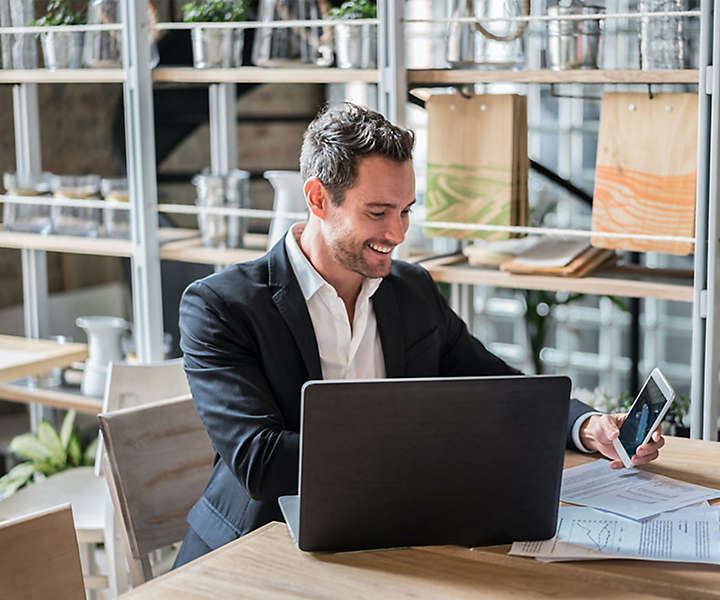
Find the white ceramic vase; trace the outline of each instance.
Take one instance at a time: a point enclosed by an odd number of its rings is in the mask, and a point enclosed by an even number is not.
[[[286,171],[277,170],[264,172],[264,177],[270,182],[274,189],[274,214],[270,226],[267,249],[269,249],[284,236],[291,225],[301,219],[286,216],[276,213],[299,213],[306,214],[306,204],[303,189],[303,182],[299,171]]]
[[[88,342],[88,358],[86,362],[80,390],[84,395],[100,397],[104,394],[109,361],[122,361],[123,355],[121,344],[122,334],[128,329],[129,323],[119,317],[97,316],[89,316],[76,318],[76,325],[86,331]]]

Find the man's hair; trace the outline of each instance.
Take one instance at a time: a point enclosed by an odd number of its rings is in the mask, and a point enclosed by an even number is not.
[[[338,206],[343,203],[345,191],[356,183],[358,159],[372,155],[380,156],[399,162],[404,162],[411,159],[415,138],[413,131],[392,124],[381,114],[349,102],[321,111],[309,125],[304,135],[300,159],[300,169],[303,180],[316,176],[329,192],[333,203]]]

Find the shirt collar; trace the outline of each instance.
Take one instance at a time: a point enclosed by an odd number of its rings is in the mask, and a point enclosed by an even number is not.
[[[308,301],[317,291],[325,286],[335,291],[332,287],[317,271],[302,251],[298,244],[294,234],[294,229],[301,223],[296,223],[290,227],[285,237],[285,245],[289,260],[299,284],[305,300]],[[369,298],[374,294],[382,281],[382,278],[364,278],[358,298],[362,297]]]

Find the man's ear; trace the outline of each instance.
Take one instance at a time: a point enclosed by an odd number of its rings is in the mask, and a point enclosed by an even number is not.
[[[312,214],[323,220],[325,219],[327,207],[330,201],[330,196],[327,190],[320,180],[316,177],[311,177],[304,182],[304,193],[307,205]]]

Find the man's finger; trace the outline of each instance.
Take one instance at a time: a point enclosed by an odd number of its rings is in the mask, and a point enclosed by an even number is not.
[[[663,437],[659,437],[659,439],[655,441],[650,442],[638,447],[636,453],[639,455],[645,455],[660,450],[665,444],[665,440]]]
[[[619,434],[619,429],[612,415],[604,415],[600,421],[601,428],[607,440],[611,441],[616,438]]]
[[[657,458],[660,453],[656,451],[649,454],[640,456],[636,454],[636,455],[632,457],[631,461],[633,465],[639,465],[646,464]]]

